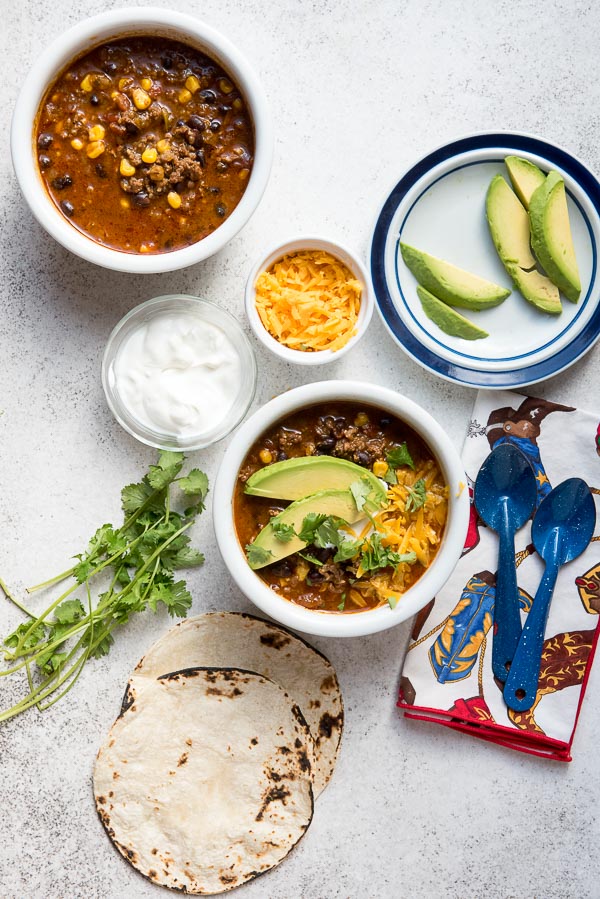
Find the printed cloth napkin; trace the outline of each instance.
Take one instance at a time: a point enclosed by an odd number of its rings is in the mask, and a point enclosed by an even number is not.
[[[463,555],[447,584],[416,618],[402,673],[398,705],[407,717],[438,723],[511,748],[564,761],[571,761],[571,746],[597,642],[600,605],[600,415],[511,392],[481,391],[477,396],[464,447],[463,458],[471,499],[471,520]],[[539,502],[564,479],[576,476],[585,479],[594,494],[598,516],[593,540],[585,552],[560,570],[548,618],[535,703],[528,712],[515,713],[503,701],[502,685],[494,678],[491,667],[494,595],[498,548],[498,536],[479,520],[472,499],[474,482],[480,467],[492,448],[508,442],[525,452],[536,474]],[[529,609],[543,572],[543,564],[531,543],[531,521],[516,534],[515,546],[519,597],[523,621]]]

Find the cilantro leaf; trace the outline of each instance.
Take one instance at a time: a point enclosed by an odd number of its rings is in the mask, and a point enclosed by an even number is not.
[[[205,499],[208,492],[208,479],[205,473],[196,468],[189,471],[187,476],[179,479],[177,483],[179,488],[187,495],[198,495],[202,501]]]
[[[409,488],[408,496],[406,502],[405,508],[407,512],[415,511],[423,506],[426,500],[426,487],[424,478],[421,478],[416,481],[412,488]]]
[[[333,562],[341,562],[355,557],[360,551],[363,541],[360,539],[354,539],[342,536],[337,545],[337,550],[333,558]]]
[[[293,539],[295,532],[292,526],[280,521],[272,520],[271,524],[274,535],[281,542],[286,543]]]
[[[345,607],[346,597],[346,593],[342,593],[341,598],[341,602],[339,603],[337,607],[339,611],[344,611]]]
[[[149,484],[142,482],[125,486],[121,492],[122,508],[125,513],[133,513],[142,507],[148,498],[152,495],[153,491]]]
[[[303,520],[301,529],[298,533],[298,537],[307,544],[312,544],[314,541],[315,533],[320,526],[328,517],[326,514],[312,512],[307,514]]]
[[[156,490],[162,490],[174,481],[181,469],[183,464],[183,458],[182,454],[174,453],[161,453],[159,460],[159,464],[155,466],[150,466],[147,476],[147,480],[151,487]]]
[[[371,572],[388,567],[392,567],[396,568],[402,563],[413,564],[416,560],[416,554],[412,552],[400,554],[384,546],[382,542],[382,535],[378,532],[374,532],[365,543],[363,551],[360,557],[360,566],[364,572]]]
[[[297,555],[298,555],[306,561],[315,566],[316,567],[321,567],[324,563],[313,555],[309,553],[298,551]]]
[[[397,485],[398,481],[395,469],[390,465],[389,465],[388,469],[384,476],[384,479],[388,485]]]
[[[248,561],[250,568],[255,569],[269,563],[273,556],[272,552],[252,543],[245,546],[245,548]]]
[[[398,598],[393,596],[387,596],[387,601],[389,605],[392,610],[396,608],[398,602]]]
[[[58,623],[68,625],[72,624],[85,615],[84,609],[81,603],[78,599],[66,599],[55,610],[54,615],[55,619]]]
[[[197,567],[203,564],[205,560],[204,554],[194,548],[189,546],[185,546],[177,550],[173,558],[172,567],[174,569],[179,569],[189,567]]]
[[[395,447],[387,454],[386,459],[390,466],[395,469],[402,466],[408,466],[414,470],[415,466],[407,446],[406,442],[405,442],[399,446]]]
[[[370,485],[366,479],[360,479],[350,485],[349,489],[355,501],[356,507],[360,512],[364,507],[368,500],[371,489]]]

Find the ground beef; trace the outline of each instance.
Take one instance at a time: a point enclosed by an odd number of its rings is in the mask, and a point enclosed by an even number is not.
[[[329,584],[334,587],[341,587],[345,585],[346,581],[346,574],[341,564],[333,561],[328,561],[319,566],[319,568],[311,568],[306,579],[312,585],[325,584]]]
[[[281,429],[278,433],[277,440],[278,445],[281,450],[285,450],[302,443],[303,439],[302,433],[299,431],[285,429]]]

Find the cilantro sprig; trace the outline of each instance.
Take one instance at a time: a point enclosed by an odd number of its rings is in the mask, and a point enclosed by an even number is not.
[[[419,478],[410,489],[409,487],[405,508],[407,512],[415,511],[422,507],[426,500],[426,486],[424,478]]]
[[[385,475],[385,480],[388,484],[393,485],[397,484],[397,480],[396,469],[403,466],[407,466],[414,470],[415,464],[405,442],[400,445],[392,448],[386,455],[386,460],[388,464],[388,469]]]
[[[6,676],[25,670],[30,692],[14,705],[0,713],[0,721],[7,720],[35,705],[41,710],[49,708],[73,687],[88,659],[107,655],[113,642],[113,631],[127,622],[133,614],[156,609],[162,604],[171,616],[184,617],[191,606],[192,599],[183,580],[176,580],[175,571],[204,563],[204,555],[191,546],[187,532],[203,509],[208,489],[208,479],[202,471],[195,469],[180,477],[184,462],[183,453],[161,452],[157,464],[151,466],[141,482],[126,486],[121,493],[124,523],[118,528],[106,523],[96,531],[84,552],[76,556],[77,563],[61,574],[29,589],[29,594],[72,577],[74,582],[38,616],[15,599],[0,579],[1,590],[28,616],[4,641],[4,658],[14,664],[0,673]],[[108,586],[93,603],[91,583],[101,573],[108,576]],[[72,595],[83,589],[84,601]]]

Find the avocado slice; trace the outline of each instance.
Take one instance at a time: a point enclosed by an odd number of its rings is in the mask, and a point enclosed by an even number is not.
[[[278,561],[304,548],[307,544],[295,535],[286,543],[276,537],[272,524],[278,523],[290,526],[297,532],[301,529],[305,517],[310,513],[320,513],[339,518],[351,524],[366,516],[363,511],[358,510],[354,497],[349,490],[324,490],[292,503],[282,512],[275,516],[271,520],[259,533],[252,544],[270,553],[266,558],[250,565],[255,570]]]
[[[551,171],[543,183],[534,193],[531,199],[529,215],[531,224],[532,244],[535,254],[550,279],[571,302],[577,303],[581,292],[581,284],[570,227],[564,180],[557,172]]]
[[[437,298],[422,286],[418,285],[417,292],[425,314],[431,320],[447,334],[469,340],[481,339],[489,336],[488,332],[475,325],[471,321]]]
[[[502,176],[497,174],[491,181],[486,198],[486,214],[492,238],[499,256],[511,278],[526,300],[542,311],[557,315],[562,311],[559,292],[550,279],[535,269],[535,261],[530,248],[531,233],[528,215],[523,206]]]
[[[548,278],[536,269],[527,272],[515,265],[508,269],[515,284],[525,299],[542,311],[555,315],[561,314],[562,306],[558,289]]]
[[[474,310],[479,310],[496,306],[510,295],[511,291],[459,268],[449,263],[401,242],[400,245],[402,257],[407,266],[420,284],[438,298],[451,306]]]
[[[492,238],[499,256],[505,267],[509,264],[528,270],[535,267],[535,261],[530,246],[530,226],[527,212],[507,183],[502,175],[497,175],[491,181],[486,198],[486,214]]]
[[[370,471],[350,461],[325,455],[289,459],[268,465],[252,474],[246,483],[244,492],[251,495],[287,500],[297,500],[326,489],[345,490],[358,480],[367,480],[372,490],[372,501],[379,505],[385,500],[386,491],[377,477]]]
[[[507,156],[505,162],[513,187],[519,199],[526,209],[529,209],[530,200],[534,192],[540,185],[544,183],[546,176],[538,166],[528,160],[515,156]]]

